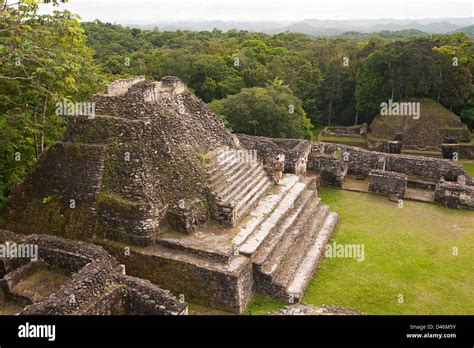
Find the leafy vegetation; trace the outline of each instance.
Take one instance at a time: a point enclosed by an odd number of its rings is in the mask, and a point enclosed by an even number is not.
[[[312,139],[313,135],[311,130],[313,127],[301,105],[300,100],[294,96],[290,88],[286,86],[276,85],[262,87],[246,88],[234,95],[231,95],[221,100],[216,100],[209,104],[210,108],[217,113],[223,115],[229,123],[230,127],[237,133],[244,133],[256,135],[262,135],[280,138],[303,138]]]
[[[57,11],[52,15],[38,15],[38,1],[29,1],[18,7],[1,7],[0,16],[0,188],[0,206],[4,203],[5,199],[15,182],[21,179],[45,149],[61,137],[66,119],[56,114],[55,104],[65,99],[72,101],[87,100],[88,95],[99,88],[99,74],[92,57],[92,51],[86,44],[86,38],[76,16],[66,11]]]
[[[174,75],[183,79],[196,94],[208,103],[241,92],[243,88],[267,87],[269,81],[282,80],[300,101],[303,109],[315,127],[331,124],[347,125],[370,121],[379,110],[381,102],[391,98],[395,100],[412,97],[426,97],[438,100],[459,115],[472,100],[473,40],[461,32],[451,34],[427,35],[415,30],[399,32],[382,32],[376,35],[349,33],[333,38],[324,38],[295,33],[282,33],[274,35],[233,30],[223,32],[219,30],[196,32],[178,30],[173,32],[130,29],[97,21],[83,24],[91,46],[96,50],[96,57],[106,74],[126,75],[144,74],[153,79],[158,79],[166,75]],[[466,109],[464,119],[470,120],[471,113]],[[248,133],[253,134],[256,130],[249,127]],[[247,93],[244,97],[251,99],[251,93]]]

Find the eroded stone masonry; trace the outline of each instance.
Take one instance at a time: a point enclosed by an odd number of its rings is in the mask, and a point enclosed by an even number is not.
[[[149,301],[162,304],[172,314],[185,313],[185,305],[169,294],[160,300],[156,296],[167,288],[180,298],[241,314],[256,292],[292,303],[299,302],[325,251],[339,218],[317,195],[317,186],[321,185],[379,193],[400,198],[436,201],[450,207],[473,207],[473,181],[454,161],[373,152],[353,147],[291,139],[276,139],[231,134],[219,119],[175,77],[165,77],[159,82],[148,82],[142,77],[116,81],[94,97],[96,117],[79,116],[71,118],[64,139],[50,148],[42,155],[36,168],[16,189],[10,200],[4,228],[18,234],[41,234],[79,240],[100,246],[113,256],[105,264],[110,266],[110,276],[124,286],[117,290],[105,285],[103,300],[95,299],[100,305],[79,309],[90,314],[98,307],[103,312],[150,313]],[[285,173],[279,186],[271,180],[273,160],[280,152],[286,155]],[[24,309],[47,312],[56,308],[45,299]],[[308,174],[301,178],[296,175],[299,158],[308,156]],[[125,265],[127,273],[150,281],[159,287],[125,275],[116,270],[115,262]],[[61,287],[57,297],[65,297],[67,289]],[[74,269],[75,275],[88,266]],[[119,298],[124,306],[113,305]],[[71,310],[66,305],[60,312]]]
[[[92,244],[45,235],[19,235],[0,229],[0,243],[12,250],[16,246],[20,248],[37,247],[37,254],[34,259],[26,257],[32,255],[5,255],[0,258],[0,303],[2,308],[7,308],[6,314],[36,315],[185,315],[188,311],[187,305],[182,299],[178,299],[169,293],[148,281],[126,275],[124,265],[120,264],[101,247]]]

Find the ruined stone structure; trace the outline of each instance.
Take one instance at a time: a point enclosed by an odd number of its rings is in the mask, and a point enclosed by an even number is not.
[[[0,301],[3,308],[8,301],[12,314],[33,315],[110,315],[116,314],[177,315],[187,314],[187,304],[177,299],[166,291],[149,282],[126,275],[123,267],[101,247],[82,242],[69,240],[47,235],[34,235],[22,236],[0,229],[0,242],[4,245],[16,244],[22,246],[30,245],[37,247],[38,254],[34,260],[23,257],[0,257]]]
[[[257,136],[251,136],[243,134],[237,135],[241,145],[248,149],[255,149],[259,158],[261,161],[264,167],[270,174],[273,173],[273,164],[277,155],[281,153],[285,154],[285,172],[292,173],[296,173],[297,161],[303,156],[308,156],[311,150],[312,142],[299,139],[282,139]]]
[[[434,100],[426,99],[408,101],[420,104],[420,114],[416,116],[410,115],[377,115],[368,128],[366,124],[352,127],[325,127],[320,136],[321,141],[359,147],[380,152],[393,153],[400,153],[409,155],[451,159],[474,159],[474,143],[471,133],[466,125],[462,123],[458,116],[448,110]]]
[[[368,124],[364,123],[363,124],[355,126],[343,127],[339,126],[327,127],[324,128],[321,134],[324,136],[339,136],[344,137],[361,136],[365,136],[367,133],[367,125]]]
[[[328,186],[335,186],[343,188],[351,188],[344,185],[351,175],[362,182],[357,185],[357,191],[370,192],[391,195],[395,195],[400,198],[412,199],[431,202],[438,202],[449,207],[455,207],[474,208],[474,194],[473,196],[474,181],[457,162],[444,159],[396,154],[391,154],[365,150],[357,147],[326,143],[315,143],[312,148],[308,161],[309,168],[320,172],[322,177],[326,171],[330,177],[338,179],[330,182]],[[364,188],[363,181],[369,178]]]
[[[369,181],[368,186],[369,192],[377,193],[378,194],[395,195],[398,197],[404,197],[405,192],[407,186],[408,176],[405,174],[395,172],[380,170],[372,170],[369,174]]]
[[[379,115],[375,118],[370,127],[371,135],[375,141],[368,148],[376,150],[381,150],[380,145],[381,143],[387,153],[395,147],[389,148],[385,141],[389,141],[396,142],[399,146],[394,148],[400,153],[414,155],[419,155],[443,158],[443,147],[447,144],[454,144],[458,143],[468,145],[471,139],[471,134],[465,125],[460,121],[459,117],[449,111],[435,101],[427,99],[407,101],[419,103],[420,107],[420,114],[415,117],[411,115],[399,116],[385,116]],[[445,157],[451,159],[454,157]]]
[[[339,218],[317,195],[317,186],[321,185],[396,196],[400,198],[439,202],[449,207],[474,208],[474,180],[454,161],[369,151],[351,146],[292,139],[277,139],[231,134],[217,117],[175,77],[164,77],[160,82],[150,82],[141,77],[115,81],[106,92],[93,95],[96,115],[71,117],[64,139],[47,150],[41,157],[34,171],[18,186],[9,201],[4,228],[23,235],[42,234],[80,240],[102,246],[112,257],[96,246],[45,236],[27,236],[44,247],[42,261],[36,265],[4,263],[4,289],[13,294],[17,288],[15,280],[61,263],[66,264],[66,280],[44,298],[30,298],[24,313],[91,314],[121,313],[184,314],[187,307],[161,288],[165,288],[191,301],[242,314],[254,294],[258,293],[294,303],[300,300],[309,281],[324,255],[324,247],[330,239]],[[286,156],[285,174],[279,186],[271,180],[273,161],[280,152]],[[295,175],[297,160],[308,155],[308,175],[302,179]],[[64,302],[73,291],[80,304],[72,307]],[[119,264],[124,264],[128,274],[150,280],[154,284],[121,274]],[[44,242],[60,244],[49,250]]]
[[[35,226],[36,232],[86,240],[97,237],[144,246],[152,244],[161,230],[168,229],[169,223],[190,234],[195,225],[207,220],[207,174],[199,158],[210,150],[224,146],[235,147],[234,139],[204,104],[189,92],[184,90],[180,81],[169,77],[158,83],[147,82],[139,78],[115,82],[110,89],[111,94],[96,94],[92,101],[96,103],[96,116],[92,119],[78,116],[70,118],[68,128],[64,140],[47,150],[42,157],[35,172],[21,184],[12,199],[7,227],[13,230],[28,233],[30,226]],[[71,202],[75,205],[74,209],[69,208]]]
[[[189,300],[240,314],[256,292],[291,302],[298,302],[324,254],[324,248],[333,232],[339,217],[316,196],[317,176],[311,175],[301,179],[292,173],[296,159],[310,153],[312,144],[307,141],[270,139],[231,135],[218,118],[175,77],[166,77],[157,83],[138,78],[117,81],[108,87],[107,92],[94,95],[96,116],[71,118],[64,139],[47,150],[40,159],[35,171],[19,184],[9,203],[5,227],[17,233],[41,233],[81,240],[101,245],[125,266],[130,274],[144,278]],[[270,162],[278,152],[287,156],[287,171],[280,185],[274,185],[268,172]],[[239,155],[256,151],[257,157]]]
[[[435,192],[435,200],[450,208],[469,207],[474,209],[474,186],[470,185],[466,185],[466,178],[463,176],[459,176],[455,182],[446,181],[443,179],[436,185]]]

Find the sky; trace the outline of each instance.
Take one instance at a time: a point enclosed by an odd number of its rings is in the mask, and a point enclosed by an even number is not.
[[[69,10],[80,15],[83,21],[97,20],[121,23],[151,23],[159,21],[204,20],[222,20],[226,21],[235,20],[264,21],[293,21],[307,19],[364,19],[387,18],[401,19],[446,18],[453,17],[464,18],[473,16],[473,1],[453,1],[419,0],[413,1],[399,0],[395,1],[390,0],[272,0],[69,0],[69,4],[61,4],[60,8]],[[51,11],[53,5],[41,5],[43,13]]]

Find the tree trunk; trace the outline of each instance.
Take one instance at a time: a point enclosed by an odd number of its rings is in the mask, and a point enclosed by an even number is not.
[[[38,149],[38,145],[37,143],[38,141],[36,131],[33,132],[34,145],[35,157],[37,161],[39,157]],[[33,112],[34,122],[36,126],[37,121],[36,112]]]
[[[331,122],[332,110],[332,106],[333,100],[332,102],[332,97],[331,97],[329,105],[328,121],[328,126],[331,126]]]
[[[331,120],[333,104],[334,92],[334,78],[335,80],[334,72],[334,68],[332,65],[331,72],[331,82],[330,99],[329,103],[328,120],[328,126],[332,125],[331,124]]]
[[[44,133],[45,121],[47,106],[48,100],[48,96],[45,96],[44,104],[43,108],[43,112],[41,118],[41,123],[40,142],[40,154],[42,154],[44,150]]]

